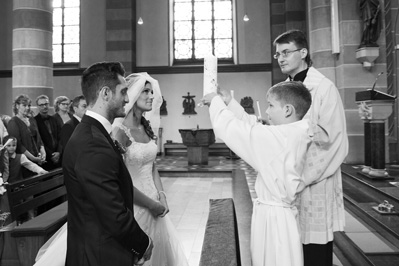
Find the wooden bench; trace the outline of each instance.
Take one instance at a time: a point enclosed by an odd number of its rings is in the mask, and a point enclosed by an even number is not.
[[[210,210],[205,232],[204,240],[202,248],[199,266],[241,266],[240,248],[237,221],[233,199],[229,198],[224,199],[210,199]]]
[[[11,216],[13,221],[8,227],[7,231],[2,233],[4,247],[2,256],[0,261],[0,265],[31,266],[34,264],[37,253],[41,246],[66,222],[67,214],[66,189],[64,185],[64,181],[62,169],[60,168],[43,175],[38,175],[10,184],[6,185],[7,192]],[[55,202],[62,201],[62,203],[20,225],[16,225],[16,220],[30,210],[39,208]]]
[[[187,156],[187,148],[184,144],[180,143],[165,143],[164,146],[164,155],[167,156]],[[230,154],[230,149],[223,143],[215,143],[209,146],[209,155],[212,156],[229,156]]]

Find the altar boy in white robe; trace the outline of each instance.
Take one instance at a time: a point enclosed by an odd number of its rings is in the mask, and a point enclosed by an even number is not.
[[[269,106],[266,111],[270,125],[264,125],[258,122],[255,116],[247,114],[238,102],[234,100],[228,92],[219,90],[219,95],[215,93],[206,94],[202,100],[205,105],[209,105],[210,118],[216,137],[224,141],[228,147],[258,171],[255,188],[258,197],[254,202],[251,230],[251,257],[253,266],[299,266],[303,265],[303,255],[297,218],[298,214],[294,202],[298,194],[305,186],[302,176],[308,148],[311,142],[309,135],[310,124],[308,119],[302,119],[311,106],[311,94],[302,83],[289,81],[277,84],[270,89],[267,94],[267,99]]]

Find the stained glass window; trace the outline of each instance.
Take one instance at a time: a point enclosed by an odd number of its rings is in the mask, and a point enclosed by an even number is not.
[[[80,59],[80,0],[53,0],[53,63],[79,63]]]
[[[232,0],[174,0],[173,7],[173,51],[175,63],[184,62],[193,62],[200,61],[209,54],[213,54],[222,60],[232,61],[233,57],[233,13]]]

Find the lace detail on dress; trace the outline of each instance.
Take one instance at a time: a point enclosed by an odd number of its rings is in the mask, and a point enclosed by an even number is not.
[[[157,146],[155,141],[151,140],[147,143],[136,142],[131,134],[129,129],[125,125],[120,125],[120,127],[125,133],[131,142],[130,146],[126,147],[126,152],[124,157],[126,166],[127,166],[133,182],[133,185],[147,196],[155,200],[158,200],[158,192],[155,186],[152,173],[153,167],[153,162],[155,161],[157,153]],[[140,214],[147,209],[134,205],[135,216]]]

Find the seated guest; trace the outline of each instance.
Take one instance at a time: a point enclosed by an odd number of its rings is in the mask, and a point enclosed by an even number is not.
[[[62,147],[65,147],[67,142],[72,134],[77,125],[79,124],[82,118],[86,111],[87,105],[85,98],[83,95],[81,95],[74,98],[70,106],[70,111],[73,115],[71,119],[72,120],[70,120],[64,124],[61,130],[61,143]]]
[[[23,154],[16,154],[17,144],[17,138],[10,136],[6,136],[3,141],[3,144],[6,144],[5,149],[9,159],[8,160],[7,165],[9,170],[9,174],[7,178],[3,175],[3,182],[12,183],[21,180],[26,177],[24,173],[24,168],[30,172],[38,174],[44,174],[48,172],[35,163],[31,161]],[[2,207],[2,211],[9,211],[8,196],[6,191],[1,197],[0,201],[0,206]],[[28,219],[34,218],[34,210],[29,210],[28,213]],[[19,218],[17,222],[20,222]],[[27,218],[22,218],[23,220]],[[7,140],[11,139],[11,141]]]
[[[46,170],[51,170],[60,167],[60,156],[62,151],[62,147],[60,143],[60,138],[61,128],[59,124],[55,118],[49,115],[49,98],[45,95],[41,95],[37,97],[36,102],[39,110],[39,114],[35,116],[35,118],[44,146],[47,155],[46,162],[43,166]]]
[[[37,164],[40,165],[45,161],[46,156],[46,152],[43,145],[38,129],[30,118],[30,113],[31,99],[26,95],[18,95],[13,104],[13,111],[15,116],[10,119],[7,126],[8,134],[16,138],[17,140],[17,154],[24,154],[28,159]]]
[[[4,138],[3,143],[6,144],[5,148],[8,154],[9,162],[8,160],[9,170],[9,175],[8,180],[4,180],[2,181],[12,183],[23,179],[24,177],[22,170],[22,166],[23,167],[34,173],[39,174],[43,174],[48,172],[35,163],[29,160],[24,154],[20,154],[16,153],[17,141],[16,137],[8,136]],[[10,139],[13,141],[6,143]]]
[[[56,119],[62,129],[62,127],[63,125],[72,118],[72,114],[68,113],[70,106],[71,103],[69,98],[65,96],[59,96],[54,100],[54,104],[55,114],[52,116]]]

